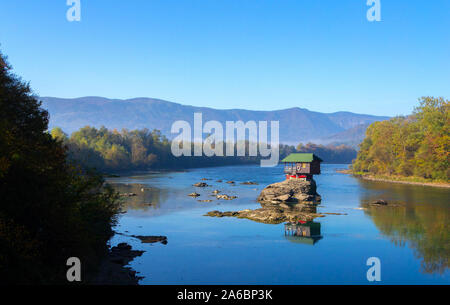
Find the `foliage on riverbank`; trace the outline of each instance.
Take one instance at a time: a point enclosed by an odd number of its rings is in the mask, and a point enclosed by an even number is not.
[[[0,52],[0,131],[0,234],[0,283],[66,283],[67,259],[71,257],[79,257],[82,263],[82,279],[88,270],[93,270],[107,250],[107,242],[112,234],[111,226],[115,222],[119,207],[116,194],[109,188],[103,186],[103,179],[68,162],[66,148],[59,140],[55,140],[47,131],[48,121],[48,114],[33,95],[28,85],[12,73],[10,67]]]
[[[416,108],[413,114],[407,117],[397,117],[387,121],[377,122],[370,125],[366,132],[366,138],[360,145],[360,150],[356,159],[352,165],[353,172],[356,173],[384,176],[394,179],[411,180],[415,182],[449,182],[450,178],[449,158],[450,144],[450,117],[449,113],[450,107],[449,101],[442,98],[424,97],[420,99],[420,106]]]
[[[247,164],[258,163],[262,157],[236,156],[222,157],[218,156],[208,157],[204,155],[192,157],[187,156],[175,157],[171,152],[171,142],[157,130],[150,131],[146,129],[127,131],[109,130],[103,127],[97,128],[86,126],[75,132],[69,137],[59,128],[54,128],[51,132],[52,136],[67,145],[70,159],[75,160],[86,168],[94,168],[103,172],[113,172],[135,170],[166,169],[182,169],[200,167]],[[296,147],[287,145],[280,145],[280,158],[283,158],[293,152],[307,152],[316,154],[329,163],[350,163],[356,156],[356,151],[352,148],[344,145],[336,146],[326,146],[309,143],[305,145],[301,144]],[[247,155],[249,143],[245,143]],[[191,144],[191,151],[194,152],[194,144]],[[225,152],[226,143],[223,143]]]
[[[367,180],[385,182],[401,183],[406,184],[411,184],[427,186],[432,186],[450,188],[450,184],[446,181],[442,180],[432,180],[420,177],[412,176],[407,177],[403,176],[392,175],[386,176],[388,175],[373,175],[368,173],[360,172],[354,172],[351,170],[342,170],[341,173],[352,174],[353,176],[361,178]]]

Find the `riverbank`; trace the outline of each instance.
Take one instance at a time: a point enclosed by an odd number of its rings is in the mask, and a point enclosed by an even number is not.
[[[340,169],[335,172],[352,175],[359,178],[370,181],[397,183],[415,185],[424,186],[428,186],[444,188],[450,188],[450,183],[440,182],[415,181],[413,181],[421,178],[413,177],[391,176],[376,176],[369,174],[357,173],[353,173],[352,169]]]
[[[88,284],[93,285],[139,285],[139,280],[143,277],[138,276],[135,270],[126,266],[135,258],[141,256],[145,251],[133,250],[131,246],[126,243],[121,243],[116,246],[111,248],[108,252],[108,254],[101,262],[98,270],[95,274],[92,279],[88,280]]]

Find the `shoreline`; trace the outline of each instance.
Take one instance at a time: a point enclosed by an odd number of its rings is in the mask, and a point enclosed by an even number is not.
[[[438,182],[420,182],[404,180],[395,180],[394,178],[384,177],[375,177],[369,174],[365,175],[361,174],[353,174],[352,170],[348,169],[343,169],[341,170],[337,170],[335,171],[339,173],[351,175],[358,178],[369,181],[394,183],[405,184],[424,186],[436,187],[443,188],[450,188],[450,183]]]
[[[126,242],[122,242],[110,248],[106,256],[101,259],[98,270],[92,274],[91,278],[86,283],[90,285],[122,285],[133,286],[140,285],[140,280],[144,279],[144,276],[140,276],[138,271],[129,265],[134,259],[143,255],[147,251],[134,249]],[[160,243],[166,246],[167,242],[167,236],[155,236],[131,235],[115,232],[114,235],[121,235],[140,240],[144,244],[149,244]]]
[[[137,275],[138,272],[128,265],[137,257],[141,256],[146,251],[137,250],[133,250],[129,244],[124,242],[118,244],[118,245],[109,249],[107,255],[100,261],[99,268],[91,277],[86,284],[91,285],[139,285],[139,282],[143,277]]]
[[[104,173],[100,173],[101,176],[106,179],[113,178],[117,178],[131,176],[135,175],[156,174],[162,173],[183,172],[188,172],[193,170],[204,169],[208,169],[216,167],[230,167],[239,166],[258,165],[258,161],[254,163],[240,164],[231,164],[215,165],[198,167],[176,168],[162,168],[158,169],[138,170],[127,170],[112,172]],[[324,164],[343,165],[348,165],[351,163],[332,163],[324,162]],[[278,166],[282,165],[279,161]]]

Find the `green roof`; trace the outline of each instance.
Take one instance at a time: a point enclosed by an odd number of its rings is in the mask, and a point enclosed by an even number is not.
[[[292,153],[281,161],[282,162],[304,162],[306,163],[314,161],[312,160],[317,160],[320,162],[324,161],[315,155],[316,154],[310,153]]]

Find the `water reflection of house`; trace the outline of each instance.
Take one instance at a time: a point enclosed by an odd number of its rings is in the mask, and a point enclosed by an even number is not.
[[[322,239],[321,232],[321,224],[317,223],[310,221],[312,222],[302,223],[301,222],[295,223],[285,223],[285,236],[289,241],[297,243],[307,244],[314,245],[318,240]]]

